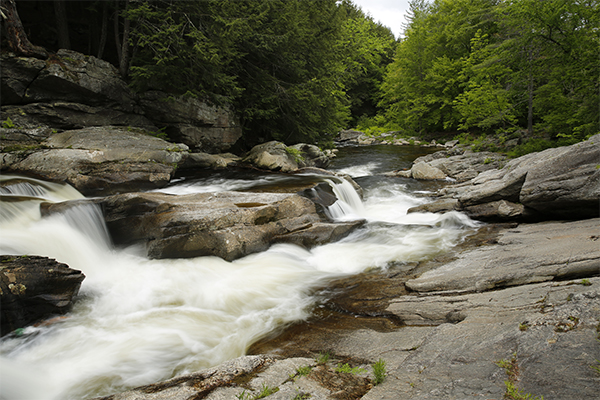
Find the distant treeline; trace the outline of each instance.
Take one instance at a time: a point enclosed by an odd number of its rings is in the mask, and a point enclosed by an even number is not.
[[[189,95],[232,106],[240,116],[247,142],[277,139],[287,143],[306,142],[327,145],[341,128],[356,127],[399,131],[409,135],[461,131],[505,135],[522,129],[554,137],[558,135],[581,139],[600,130],[600,12],[597,0],[412,0],[408,20],[396,22],[405,27],[403,39],[396,40],[389,29],[377,23],[349,0],[216,0],[194,1],[155,0],[63,1],[16,1],[25,31],[33,43],[52,51],[65,47],[111,61],[136,90],[159,90],[175,95]]]

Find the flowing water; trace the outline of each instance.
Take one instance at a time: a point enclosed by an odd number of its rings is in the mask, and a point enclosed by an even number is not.
[[[80,399],[109,394],[212,366],[243,354],[252,343],[278,328],[308,317],[315,300],[312,294],[332,280],[374,268],[385,268],[391,263],[413,262],[430,258],[454,246],[475,230],[476,224],[465,216],[455,212],[443,214],[407,213],[408,208],[425,202],[427,198],[416,195],[433,188],[410,180],[381,176],[381,172],[408,167],[419,152],[417,147],[372,146],[368,148],[342,148],[331,169],[355,177],[366,193],[362,202],[351,186],[338,180],[329,180],[339,200],[327,212],[337,220],[361,218],[367,220],[366,225],[341,241],[317,247],[309,251],[293,245],[279,244],[264,252],[230,262],[214,257],[187,259],[149,260],[137,246],[119,250],[112,246],[100,213],[94,206],[74,207],[65,213],[41,218],[38,204],[81,198],[80,194],[70,187],[22,178],[1,188],[0,254],[41,255],[54,258],[86,274],[73,310],[56,323],[27,327],[21,332],[5,336],[0,343],[0,397],[7,400]],[[234,177],[213,173],[209,176],[181,179],[162,191],[176,194],[228,190],[262,190],[296,184],[298,180],[323,180],[323,177],[243,174]]]

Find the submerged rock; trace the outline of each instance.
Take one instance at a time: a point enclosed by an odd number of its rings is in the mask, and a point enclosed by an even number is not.
[[[0,260],[0,300],[2,305],[1,310],[1,335],[4,335],[18,328],[24,327],[42,319],[57,314],[63,314],[70,310],[73,298],[78,293],[81,283],[85,278],[84,274],[52,259],[35,256],[13,256],[1,255]]]

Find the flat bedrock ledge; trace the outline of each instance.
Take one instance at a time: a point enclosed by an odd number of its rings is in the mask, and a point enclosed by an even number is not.
[[[562,279],[591,276],[600,274],[600,242],[599,235],[600,218],[569,222],[553,222],[534,224],[521,224],[517,228],[506,231],[500,237],[497,244],[478,248],[462,254],[458,259],[434,270],[425,273],[419,277],[405,282],[408,288],[417,292],[449,292],[453,293],[483,291],[501,287],[512,286]]]

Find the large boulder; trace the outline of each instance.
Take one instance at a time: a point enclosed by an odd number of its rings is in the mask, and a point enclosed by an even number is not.
[[[170,143],[140,131],[115,127],[91,127],[86,129],[66,131],[52,136],[43,143],[43,147],[17,152],[2,154],[0,167],[6,171],[36,175],[49,180],[68,182],[84,194],[107,194],[126,191],[155,188],[165,186],[170,180],[178,164],[183,163],[187,155],[187,146]]]
[[[295,157],[285,144],[275,141],[265,143],[255,146],[251,150],[242,161],[250,164],[259,169],[284,172],[291,172],[297,170],[299,167],[299,157]]]
[[[151,258],[181,258],[203,256],[216,256],[229,260],[265,250],[273,243],[286,242],[310,247],[339,239],[358,227],[363,222],[337,224],[324,222],[317,212],[314,203],[309,199],[296,194],[274,193],[219,192],[194,194],[177,196],[160,193],[130,193],[91,200],[101,205],[110,234],[115,244],[126,245],[144,243]],[[61,212],[64,208],[80,202],[80,201],[44,205],[43,213]]]
[[[276,141],[272,141],[254,146],[242,161],[258,169],[282,172],[294,172],[301,168],[311,168],[309,167],[324,168],[329,164],[329,158],[316,146],[303,143],[288,147],[284,143]]]
[[[31,256],[13,256],[1,255],[0,259],[1,267],[0,272],[1,326],[1,334],[3,335],[54,314],[63,314],[71,308],[74,295],[78,293],[81,283],[85,277],[81,272],[70,268],[66,265],[45,257]]]
[[[148,91],[140,95],[140,103],[151,120],[163,128],[172,141],[184,143],[194,150],[200,152],[217,153],[226,151],[233,146],[242,135],[242,128],[237,118],[229,108],[215,106],[191,96],[171,96],[165,93],[157,91]]]
[[[599,216],[600,209],[600,135],[596,135],[587,141],[566,147],[551,149],[538,153],[537,157],[544,162],[535,163],[529,170],[520,192],[519,198],[521,203],[542,213],[551,214],[567,217]]]
[[[412,178],[420,180],[431,180],[444,179],[448,176],[444,172],[437,168],[430,165],[430,164],[423,162],[419,162],[412,165],[411,172]]]
[[[586,141],[570,146],[550,149],[537,153],[532,153],[513,160],[500,170],[486,171],[473,180],[471,186],[465,186],[457,198],[465,206],[480,204],[500,200],[518,202],[551,218],[588,218],[598,216],[600,211],[599,203],[600,195],[600,170],[597,166],[600,159],[600,135],[596,135]]]
[[[124,81],[120,79],[115,67],[105,61],[73,51],[62,49],[45,61],[29,58],[15,57],[9,53],[2,56],[2,89],[3,95],[2,105],[60,101],[96,105],[111,103],[115,106],[125,111],[132,111],[136,108],[135,97]]]
[[[472,217],[485,221],[594,218],[600,216],[600,172],[598,161],[600,157],[600,135],[596,135],[585,141],[570,146],[548,149],[541,152],[528,154],[503,164],[503,158],[490,155],[476,157],[465,154],[447,157],[432,155],[414,165],[413,169],[422,164],[427,164],[433,167],[437,166],[441,170],[456,178],[473,175],[473,179],[440,189],[437,194],[439,198],[431,208],[446,209],[447,199],[459,200],[451,209],[462,210]],[[489,164],[499,166],[499,168],[488,169]],[[412,170],[407,172],[408,177],[413,175]],[[473,167],[468,167],[470,161],[474,163]],[[452,166],[455,161],[460,167]],[[422,209],[415,209],[408,212],[420,211]]]

